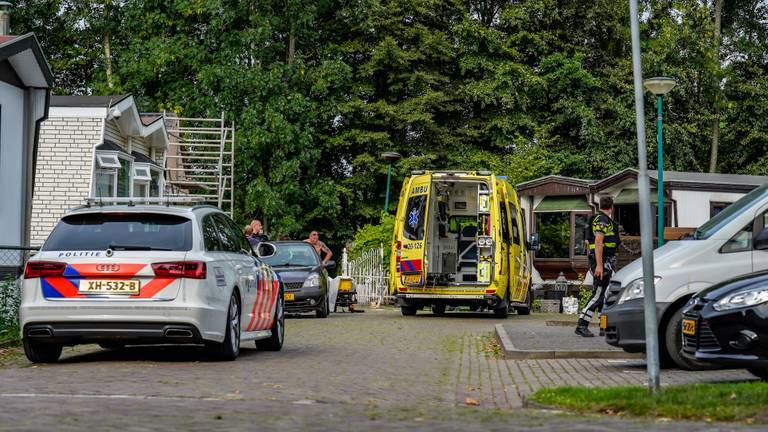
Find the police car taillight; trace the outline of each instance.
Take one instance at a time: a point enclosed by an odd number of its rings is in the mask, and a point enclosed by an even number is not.
[[[152,266],[155,275],[159,277],[178,278],[205,279],[207,274],[206,268],[206,264],[203,262],[181,261],[183,262],[176,262],[154,263]]]
[[[62,276],[66,267],[66,263],[41,261],[35,261],[33,262],[28,262],[25,267],[24,276],[25,279],[34,278],[45,277]]]

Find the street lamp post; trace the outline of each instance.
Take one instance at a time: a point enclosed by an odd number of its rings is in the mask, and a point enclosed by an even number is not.
[[[386,195],[384,208],[384,212],[388,213],[389,198],[390,192],[390,188],[392,164],[403,157],[400,154],[396,152],[385,152],[380,155],[388,164],[387,180],[386,187]]]
[[[664,245],[664,225],[663,172],[663,132],[662,109],[662,96],[670,91],[677,85],[677,81],[673,77],[655,77],[644,80],[644,86],[657,96],[657,194],[657,238],[658,236],[657,244],[659,248]]]
[[[638,0],[629,0],[633,73],[636,113],[638,156],[638,169],[639,215],[640,220],[642,261],[644,292],[644,323],[646,344],[647,375],[649,392],[657,395],[660,391],[660,383],[657,311],[655,301],[654,269],[652,235],[652,221],[650,209],[650,199],[649,180],[647,170],[647,147],[645,131],[645,117],[642,84],[643,86],[640,43]]]

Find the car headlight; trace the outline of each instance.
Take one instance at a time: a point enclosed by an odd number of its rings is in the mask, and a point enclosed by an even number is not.
[[[722,311],[753,306],[768,302],[768,287],[760,287],[734,293],[730,294],[714,303],[713,308],[718,311]]]
[[[618,300],[618,304],[622,304],[627,301],[644,297],[644,282],[643,278],[639,278],[630,282],[623,290]],[[658,283],[662,278],[658,276],[654,276],[654,285]]]
[[[303,284],[303,287],[308,287],[319,286],[320,284],[320,275],[316,273],[312,273],[314,274],[309,275]]]

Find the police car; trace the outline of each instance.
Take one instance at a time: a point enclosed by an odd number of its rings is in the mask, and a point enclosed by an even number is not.
[[[276,351],[281,349],[284,339],[283,286],[275,272],[257,257],[243,234],[223,212],[212,206],[178,207],[158,205],[116,205],[112,206],[81,208],[66,215],[60,220],[39,252],[26,263],[23,282],[20,322],[25,354],[31,362],[56,362],[60,356],[63,346],[98,342],[103,348],[117,348],[130,344],[204,344],[211,355],[222,360],[233,360],[238,356],[241,341],[255,341],[257,348]],[[265,256],[275,252],[266,245],[261,252]]]

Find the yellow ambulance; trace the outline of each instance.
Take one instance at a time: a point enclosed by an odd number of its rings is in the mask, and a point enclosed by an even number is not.
[[[473,311],[491,310],[499,317],[506,317],[513,308],[521,315],[529,315],[532,301],[530,263],[527,250],[536,239],[526,239],[524,222],[516,191],[506,179],[484,171],[415,171],[404,181],[399,200],[394,231],[390,269],[390,293],[397,298],[403,315],[409,316],[426,307],[431,307],[433,314],[444,314],[447,306],[467,306]]]

